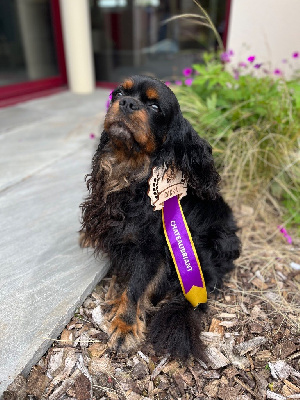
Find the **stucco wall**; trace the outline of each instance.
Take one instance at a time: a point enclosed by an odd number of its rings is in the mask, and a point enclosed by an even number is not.
[[[271,71],[279,68],[287,76],[291,76],[291,69],[300,68],[300,58],[293,58],[292,54],[300,50],[300,0],[232,0],[228,36],[227,49],[232,49],[235,54],[235,61],[246,61],[251,54],[256,56],[255,62],[260,63]]]

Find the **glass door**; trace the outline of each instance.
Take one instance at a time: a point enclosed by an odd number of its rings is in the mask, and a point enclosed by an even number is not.
[[[127,76],[135,74],[151,75],[165,80],[175,79],[181,76],[182,70],[203,59],[203,52],[214,49],[217,45],[212,31],[206,27],[199,24],[200,21],[181,18],[166,23],[172,17],[184,14],[199,14],[199,7],[191,0],[90,0],[92,29],[92,36],[95,68],[97,81],[118,82]],[[221,36],[226,37],[227,15],[227,10],[230,0],[201,0],[201,4],[209,13]]]
[[[66,77],[63,50],[59,9],[59,0],[0,0],[0,100],[11,97],[66,84]]]

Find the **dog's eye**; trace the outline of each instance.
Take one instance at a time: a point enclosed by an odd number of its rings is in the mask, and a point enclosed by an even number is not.
[[[117,91],[119,92],[116,92],[115,97],[119,97],[123,96],[123,93],[121,91]]]
[[[156,104],[150,104],[150,106],[153,110],[157,112],[161,110],[160,109],[158,105]]]

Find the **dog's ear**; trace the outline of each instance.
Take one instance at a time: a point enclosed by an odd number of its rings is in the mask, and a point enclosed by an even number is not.
[[[183,156],[181,162],[181,166],[182,170],[188,179],[188,183],[196,192],[200,197],[212,199],[216,198],[219,188],[220,177],[216,170],[212,153],[212,148],[206,140],[200,137],[187,120],[183,119],[182,129],[183,149]],[[180,160],[176,161],[180,163]]]
[[[164,152],[167,166],[174,165],[184,173],[188,181],[188,186],[193,189],[200,198],[207,199],[214,199],[218,196],[220,177],[216,170],[212,154],[212,149],[209,143],[198,135],[189,122],[179,113],[174,119],[170,126],[166,141],[164,144]]]
[[[104,149],[105,145],[108,143],[109,139],[108,135],[104,130],[101,135],[99,144],[95,153],[92,160],[92,169],[91,173],[86,176],[87,186],[90,192],[93,194],[93,191],[96,191],[96,186],[100,184],[99,179],[100,179],[99,174],[100,163],[99,161]]]
[[[97,234],[99,229],[100,223],[98,216],[99,214],[99,210],[103,205],[103,194],[100,189],[103,184],[103,174],[100,173],[100,158],[103,152],[103,150],[109,139],[107,134],[104,130],[100,138],[100,142],[92,160],[92,168],[90,173],[85,177],[87,186],[89,193],[85,200],[81,204],[80,206],[82,210],[81,223],[82,226],[81,231],[84,235],[81,244],[89,243],[93,247],[97,247]]]

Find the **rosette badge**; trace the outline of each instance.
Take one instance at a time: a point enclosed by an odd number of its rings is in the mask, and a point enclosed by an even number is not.
[[[151,204],[154,208],[154,211],[161,210],[165,236],[173,260],[183,293],[187,300],[195,307],[201,303],[207,302],[207,293],[204,278],[198,257],[189,228],[185,219],[182,208],[179,201],[187,194],[187,182],[182,172],[172,168],[154,168],[149,183],[149,187],[148,194],[151,200]]]
[[[187,182],[182,172],[172,168],[160,167],[154,167],[152,173],[152,175],[149,181],[149,189],[148,194],[151,200],[151,204],[154,208],[155,211],[160,210],[164,207],[164,202],[173,197],[177,196],[179,200],[185,196],[187,192]]]

